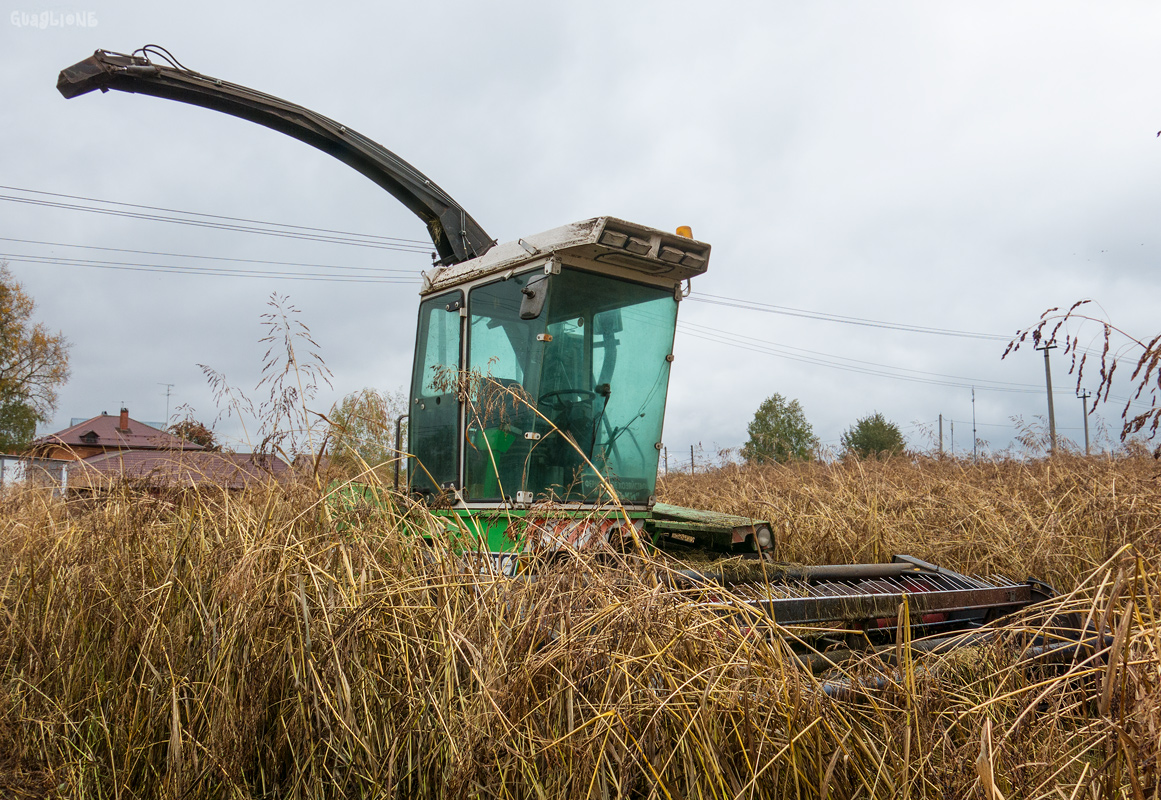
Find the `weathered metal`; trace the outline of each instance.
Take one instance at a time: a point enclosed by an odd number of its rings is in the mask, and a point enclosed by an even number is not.
[[[211,109],[260,124],[304,142],[340,160],[384,188],[425,222],[442,264],[454,264],[486,254],[494,242],[478,223],[448,194],[409,163],[371,139],[323,115],[271,95],[182,68],[152,63],[143,50],[133,56],[98,49],[95,54],[60,72],[56,88],[69,99],[97,90],[112,90],[149,95]]]
[[[668,544],[677,549],[688,548],[705,549],[722,553],[756,553],[770,548],[757,546],[758,533],[764,529],[770,542],[769,525],[765,521],[717,512],[693,509],[662,503],[655,503],[652,508],[648,528],[657,538],[659,543]]]
[[[912,619],[919,623],[924,615],[946,612],[988,611],[1000,615],[1022,608],[1031,602],[1029,586],[1017,584],[992,586],[987,588],[912,590],[901,587],[879,593],[861,591],[844,586],[850,593],[843,593],[838,585],[812,586],[800,597],[791,596],[795,586],[770,583],[771,594],[783,593],[788,596],[776,597],[750,596],[749,602],[766,613],[780,625],[800,625],[839,621],[864,622],[880,619],[895,619],[902,604],[906,604]],[[822,587],[834,593],[819,597],[813,593]]]
[[[422,294],[434,294],[487,277],[543,263],[547,266],[573,262],[593,262],[622,269],[632,274],[666,284],[676,284],[707,272],[711,248],[709,244],[612,217],[598,217],[569,224],[513,241],[498,244],[480,257],[451,266],[434,269]],[[625,245],[633,241],[642,243],[642,247],[631,252]],[[680,255],[677,260],[666,260],[670,252]]]
[[[914,624],[937,628],[954,628],[1000,616],[1027,606],[1034,601],[1034,587],[1027,582],[1015,582],[1001,576],[986,579],[962,575],[907,556],[896,556],[895,563],[793,568],[771,565],[730,574],[699,571],[680,571],[677,576],[702,591],[708,602],[721,602],[716,594],[723,588],[728,592],[727,606],[735,606],[740,599],[747,607],[757,609],[772,621],[785,626],[842,623],[856,629],[880,629],[893,626],[904,606]]]
[[[740,579],[736,574],[708,571],[682,570],[681,573],[691,578],[720,583],[741,584],[749,582],[768,582],[772,580],[779,582],[866,579],[897,577],[917,570],[913,565],[905,563],[878,563],[874,564],[855,564],[791,567],[771,563],[761,570],[749,570],[748,579]]]

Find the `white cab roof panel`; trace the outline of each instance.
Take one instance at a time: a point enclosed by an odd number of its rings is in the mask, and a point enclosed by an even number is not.
[[[704,273],[707,268],[711,249],[709,244],[611,217],[599,217],[570,224],[518,240],[495,245],[483,256],[425,274],[424,295],[440,292],[489,275],[505,272],[553,255],[591,261],[595,264],[636,271],[657,278],[672,280],[675,284]]]

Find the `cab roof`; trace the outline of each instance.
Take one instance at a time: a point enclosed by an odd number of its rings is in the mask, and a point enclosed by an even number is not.
[[[424,274],[424,286],[420,295],[434,294],[490,275],[504,272],[554,256],[583,259],[640,272],[656,278],[671,279],[674,284],[702,274],[707,270],[711,247],[706,243],[611,217],[597,217],[563,226],[525,238],[493,246],[485,255]]]

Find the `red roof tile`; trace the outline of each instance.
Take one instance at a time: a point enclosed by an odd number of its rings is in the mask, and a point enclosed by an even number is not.
[[[96,488],[124,480],[144,482],[152,486],[171,488],[190,488],[210,485],[233,489],[243,488],[253,484],[286,477],[290,472],[290,467],[277,456],[262,454],[239,454],[202,451],[174,451],[125,450],[99,455],[77,462],[69,469],[68,488]]]
[[[203,450],[202,446],[181,439],[166,432],[129,418],[127,431],[119,430],[120,416],[103,414],[58,432],[41,437],[33,442],[33,446],[58,445],[69,447],[86,447],[99,446],[111,449],[168,450]],[[95,438],[86,438],[86,434],[95,434]]]

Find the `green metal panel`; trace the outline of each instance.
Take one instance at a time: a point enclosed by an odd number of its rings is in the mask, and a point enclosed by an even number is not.
[[[591,510],[566,511],[560,510],[548,511],[537,509],[489,510],[458,508],[432,511],[433,515],[443,518],[473,539],[474,545],[495,553],[512,553],[523,552],[537,544],[530,535],[543,531],[547,523],[558,523],[591,521],[598,524],[605,521],[622,522],[625,516],[616,511],[605,515],[597,515]],[[648,512],[628,512],[629,518],[635,522],[648,520]]]
[[[663,549],[675,548],[681,553],[692,549],[736,554],[753,550],[753,535],[769,523],[746,517],[703,511],[656,503],[652,510],[623,512],[616,509],[474,508],[459,507],[428,510],[416,518],[401,514],[401,523],[408,533],[419,536],[440,535],[439,529],[431,530],[432,520],[442,521],[445,533],[458,543],[459,549],[498,556],[598,548],[610,541],[616,547],[618,537],[628,546],[633,539]],[[357,518],[360,505],[387,507],[392,502],[390,493],[367,486],[348,484],[333,488],[329,507],[340,514],[351,513]],[[626,515],[633,524],[635,534],[629,533],[624,523]]]

